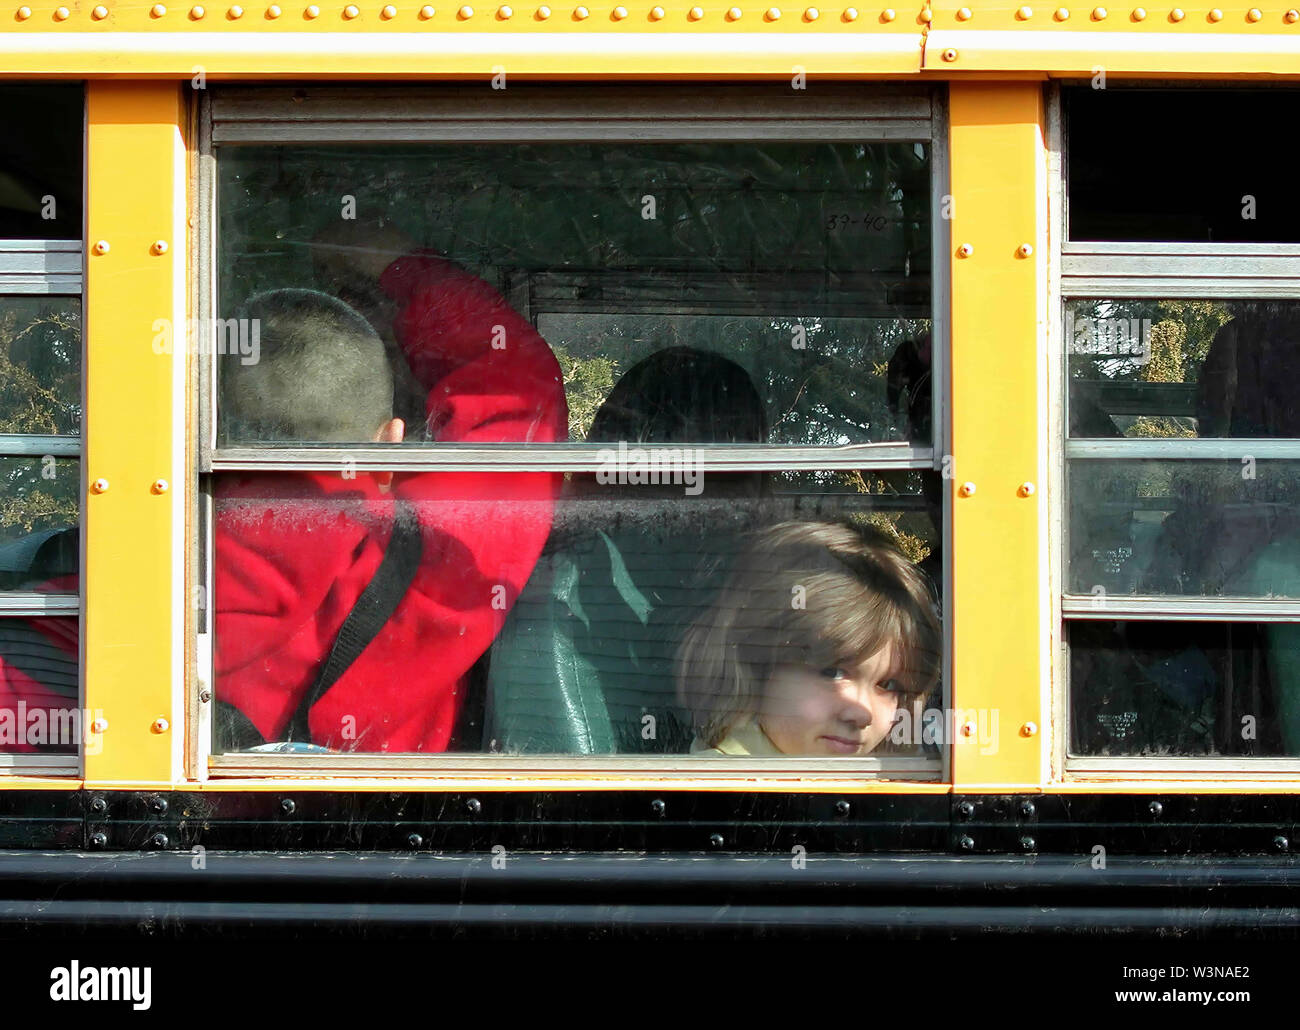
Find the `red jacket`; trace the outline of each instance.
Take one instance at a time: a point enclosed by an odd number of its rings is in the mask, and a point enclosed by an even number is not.
[[[446,749],[462,700],[467,671],[488,649],[536,562],[548,535],[560,473],[398,473],[385,493],[371,473],[225,474],[215,482],[215,696],[239,709],[269,741],[279,739],[315,678],[347,615],[381,563],[390,532],[395,499],[409,503],[418,517],[424,553],[412,584],[380,633],[310,711],[311,741],[341,750],[437,752]],[[393,328],[416,377],[429,391],[426,408],[431,436],[441,442],[556,442],[567,438],[567,411],[560,367],[544,340],[488,283],[440,258],[417,254],[390,264],[380,282],[399,307]],[[4,672],[0,669],[0,704],[4,703]]]

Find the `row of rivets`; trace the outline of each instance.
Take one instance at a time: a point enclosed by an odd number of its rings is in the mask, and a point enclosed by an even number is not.
[[[349,4],[342,9],[342,17],[347,20],[357,19],[362,12],[355,4]],[[188,17],[192,20],[202,20],[208,12],[201,4],[189,8]],[[764,19],[772,23],[782,18],[782,9],[772,6],[763,13]],[[842,12],[842,21],[854,22],[861,16],[857,8],[849,7]],[[157,3],[152,6],[149,13],[154,18],[162,18],[169,12],[165,4]],[[110,12],[104,5],[96,5],[91,12],[93,20],[104,20]],[[626,20],[630,15],[629,9],[621,5],[614,8],[611,15],[614,20]],[[320,6],[311,3],[303,12],[307,19],[314,20],[322,14]],[[742,19],[744,11],[737,7],[731,7],[725,13],[726,20],[734,22]],[[822,14],[817,7],[804,9],[803,20],[810,22],[818,20]],[[474,8],[466,4],[457,10],[459,20],[467,20],[475,16]],[[654,6],[649,13],[650,20],[661,21],[668,15],[662,6]],[[397,16],[398,10],[392,5],[385,5],[380,12],[381,19],[390,20]],[[705,11],[697,5],[687,12],[688,20],[697,21],[704,19]],[[512,19],[514,12],[509,5],[497,8],[496,17],[501,20]],[[237,5],[228,8],[227,17],[233,21],[244,17],[244,9]],[[572,15],[577,20],[585,20],[592,14],[586,6],[577,6]],[[54,20],[67,20],[71,15],[69,8],[61,6],[53,12]],[[548,20],[552,13],[550,6],[541,6],[534,12],[538,20]],[[266,18],[277,19],[283,14],[281,6],[273,4],[267,8]],[[419,8],[418,16],[428,21],[436,12],[434,7],[426,5]],[[28,20],[33,14],[31,7],[21,6],[16,13],[17,20]],[[884,9],[879,17],[884,22],[892,22],[898,17],[894,9]],[[958,11],[958,19],[967,20],[972,16],[969,7]],[[922,11],[921,20],[928,22],[933,18],[929,11]],[[1288,12],[1287,20],[1294,21],[1294,12]]]
[[[1035,14],[1030,6],[1020,6],[1015,13],[1016,20],[1025,21],[1031,19]],[[1245,14],[1246,20],[1253,23],[1261,21],[1265,14],[1258,8],[1251,8]],[[1110,14],[1105,7],[1095,7],[1089,16],[1095,21],[1105,20]],[[961,7],[955,12],[958,21],[967,21],[972,19],[974,15],[970,7]],[[1131,17],[1133,21],[1144,21],[1148,15],[1148,11],[1140,6],[1132,10]],[[1221,9],[1213,8],[1207,14],[1207,19],[1212,22],[1220,22],[1225,17]],[[1282,15],[1285,22],[1294,23],[1300,19],[1300,11],[1289,9]],[[1066,8],[1057,8],[1052,16],[1058,21],[1067,21],[1070,17],[1070,11]],[[1184,20],[1186,14],[1181,8],[1174,8],[1169,15],[1169,19],[1176,22]]]

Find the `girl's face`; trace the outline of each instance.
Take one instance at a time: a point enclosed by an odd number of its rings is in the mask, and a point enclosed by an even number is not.
[[[903,687],[895,678],[902,672],[897,649],[892,643],[854,666],[820,668],[808,665],[786,664],[775,666],[766,685],[757,722],[775,746],[783,753],[801,755],[867,755],[886,738],[894,721]]]

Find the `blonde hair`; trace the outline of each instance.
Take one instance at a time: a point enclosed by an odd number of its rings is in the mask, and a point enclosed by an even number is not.
[[[938,681],[940,662],[940,626],[928,579],[878,530],[845,523],[784,522],[755,533],[739,557],[716,601],[687,631],[677,655],[675,673],[678,698],[693,714],[697,737],[709,748],[721,742],[738,722],[757,713],[762,691],[774,668],[779,664],[855,665],[892,643],[898,648],[903,692],[898,706],[917,705]]]

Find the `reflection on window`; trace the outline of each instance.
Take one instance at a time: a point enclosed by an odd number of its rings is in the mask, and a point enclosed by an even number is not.
[[[85,713],[79,706],[78,671],[78,620],[74,617],[0,618],[0,754],[75,754],[86,735]]]
[[[396,474],[384,492],[376,474],[223,475],[216,480],[216,749],[612,754],[685,754],[718,748],[725,754],[923,755],[916,736],[886,734],[899,714],[937,701],[940,486],[930,472],[701,473],[690,469],[678,482],[603,481],[594,473]],[[336,639],[357,608],[391,612],[365,648],[338,670]],[[710,691],[718,681],[744,683],[735,696],[720,700]],[[815,719],[791,702],[801,690],[817,702]],[[743,664],[721,673],[735,642]]]
[[[588,438],[592,419],[618,382],[649,355],[684,347],[725,357],[747,372],[761,401],[770,443],[831,444],[930,439],[930,247],[928,147],[918,143],[830,144],[669,144],[397,145],[378,149],[245,146],[219,149],[219,320],[205,330],[218,354],[220,440],[226,444],[295,439],[365,442],[378,430],[297,420],[294,436],[266,411],[252,421],[233,409],[241,395],[257,394],[271,407],[287,405],[274,370],[277,312],[266,307],[268,289],[313,290],[348,304],[374,332],[356,331],[368,351],[381,343],[393,380],[392,416],[403,421],[405,441],[469,441],[458,429],[474,413],[454,409],[436,392],[447,376],[494,379],[496,365],[516,365],[514,425],[494,431],[496,441],[533,442]],[[731,430],[696,422],[699,441],[728,442]],[[558,401],[542,395],[557,376],[565,394]],[[349,334],[340,315],[326,335]],[[564,422],[552,422],[557,403],[568,404]],[[323,392],[317,407],[337,410]]]
[[[1071,300],[1066,307],[1065,333],[1070,371],[1070,436],[1176,439],[1200,437],[1300,437],[1300,401],[1291,387],[1300,371],[1300,301],[1112,300]]]
[[[80,302],[78,298],[51,298],[32,295],[0,297],[0,433],[78,435],[81,427],[81,347]]]
[[[83,88],[80,84],[44,85],[0,84],[0,134],[6,143],[0,151],[0,239],[76,240],[82,237],[82,190]]]
[[[1069,624],[1071,683],[1071,753],[1082,756],[1300,756],[1300,628],[1293,624],[1105,621]]]

